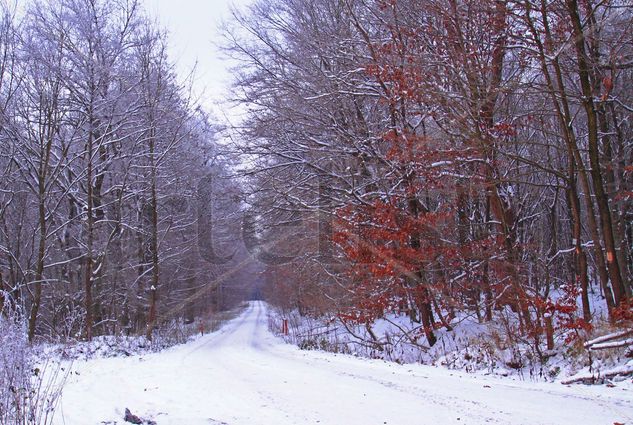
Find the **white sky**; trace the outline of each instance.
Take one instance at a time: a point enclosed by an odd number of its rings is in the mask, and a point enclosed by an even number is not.
[[[172,60],[177,64],[177,68],[182,78],[187,77],[196,65],[196,78],[194,88],[198,95],[204,91],[203,104],[207,110],[213,111],[218,118],[222,119],[227,109],[216,104],[226,98],[226,90],[231,77],[228,68],[228,62],[222,59],[221,55],[214,43],[220,41],[219,28],[220,23],[231,18],[230,5],[241,7],[252,2],[252,0],[142,0],[148,13],[152,16],[157,18],[161,25],[169,31],[170,52]]]

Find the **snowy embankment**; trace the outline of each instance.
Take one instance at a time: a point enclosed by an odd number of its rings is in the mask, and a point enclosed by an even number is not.
[[[479,323],[476,317],[466,316],[455,318],[450,329],[442,328],[434,331],[438,342],[431,348],[426,342],[421,325],[405,315],[390,314],[367,325],[346,323],[336,317],[301,315],[296,311],[284,311],[271,307],[269,328],[282,337],[287,342],[304,349],[315,349],[401,363],[418,363],[445,367],[449,369],[482,374],[493,374],[537,381],[597,383],[624,386],[633,391],[633,337],[633,330],[617,331],[606,328],[600,329],[603,333],[611,331],[608,335],[589,342],[583,347],[581,342],[566,343],[569,332],[559,331],[555,333],[555,349],[547,351],[543,337],[537,346],[533,339],[522,337],[514,324],[501,314],[495,322]],[[282,336],[282,325],[285,319],[288,326],[288,333]]]
[[[633,422],[633,393],[629,389],[588,386],[563,386],[558,384],[515,381],[505,378],[471,375],[423,365],[405,365],[344,355],[302,350],[284,343],[269,332],[265,304],[253,302],[244,313],[218,331],[190,343],[140,357],[106,358],[75,362],[56,416],[55,424],[123,424],[126,407],[138,416],[161,425],[172,424],[284,425],[291,424],[370,425],[476,424],[608,424]]]
[[[180,320],[174,321],[155,330],[151,342],[144,336],[105,335],[94,337],[90,342],[82,341],[72,341],[64,343],[48,345],[44,345],[44,351],[55,359],[70,360],[85,360],[97,358],[139,356],[161,351],[173,346],[194,341],[200,336],[200,332],[206,333],[216,331],[221,328],[224,324],[237,316],[248,306],[246,302],[230,310],[211,314],[192,323],[186,324]]]

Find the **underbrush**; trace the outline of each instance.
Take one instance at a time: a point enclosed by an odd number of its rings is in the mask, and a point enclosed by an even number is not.
[[[178,320],[165,324],[155,331],[151,341],[143,336],[112,335],[95,337],[92,341],[67,341],[55,344],[43,343],[38,345],[30,344],[27,339],[26,318],[18,308],[0,306],[0,425],[51,425],[65,383],[74,360],[81,359],[138,355],[157,351],[193,340],[203,334],[216,331],[225,323],[239,315],[244,310],[245,304],[231,310],[212,314],[191,323]]]
[[[615,331],[608,322],[596,320],[591,334],[574,335],[561,331],[555,334],[555,347],[549,351],[546,347],[546,342],[539,339],[522,337],[505,315],[492,322],[481,324],[471,317],[455,318],[453,330],[436,329],[437,344],[429,347],[419,324],[410,321],[408,317],[391,316],[376,321],[371,326],[346,324],[335,317],[308,317],[299,315],[297,311],[285,312],[271,308],[269,315],[269,326],[272,331],[302,349],[327,351],[403,363],[419,363],[444,367],[468,372],[512,376],[522,379],[568,382],[597,383],[632,382],[629,370],[633,368],[633,350],[621,347],[596,351],[583,347],[583,341]],[[282,335],[283,319],[288,323],[288,335]]]
[[[26,327],[24,317],[19,312],[5,306],[0,312],[0,424],[13,425],[44,425],[51,424],[67,375],[67,370],[58,360],[41,352],[35,347],[29,344],[26,337]]]
[[[61,344],[55,344],[49,349],[58,357],[64,359],[84,359],[111,357],[124,357],[160,351],[173,346],[186,343],[195,339],[204,334],[216,331],[224,324],[238,315],[244,310],[245,306],[241,305],[231,310],[213,313],[189,323],[181,319],[173,320],[158,327],[154,330],[151,341],[141,335],[108,335],[95,337],[90,341],[67,341]]]

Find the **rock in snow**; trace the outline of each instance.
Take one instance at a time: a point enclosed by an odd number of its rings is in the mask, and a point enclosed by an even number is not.
[[[125,410],[125,414],[124,419],[125,421],[134,424],[143,424],[143,420],[141,419],[137,416],[131,413],[129,409],[127,407]]]

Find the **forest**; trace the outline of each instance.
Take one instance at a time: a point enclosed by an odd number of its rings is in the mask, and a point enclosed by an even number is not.
[[[97,335],[145,335],[151,339],[157,325],[179,321],[189,321],[235,304],[244,296],[237,290],[223,297],[221,285],[210,285],[222,269],[200,256],[198,229],[211,217],[203,200],[212,181],[215,189],[229,194],[236,186],[220,176],[217,142],[219,127],[199,105],[189,81],[178,77],[167,51],[167,33],[147,15],[138,1],[61,0],[3,3],[0,36],[0,306],[17,311],[27,320],[28,340],[88,340]]]
[[[257,2],[227,29],[227,51],[237,63],[235,100],[248,110],[240,131],[239,151],[248,158],[249,203],[257,206],[262,232],[277,236],[277,252],[287,253],[267,260],[264,291],[269,302],[286,312],[342,322],[347,329],[366,326],[368,342],[380,348],[382,341],[371,331],[372,324],[386,317],[408,317],[416,325],[407,335],[422,351],[435,344],[438,330],[451,330],[467,317],[484,323],[502,323],[510,344],[524,342],[546,360],[545,351],[587,339],[597,328],[631,327],[633,260],[632,147],[633,5],[627,1],[565,0],[357,0],[281,0]]]
[[[386,316],[406,317],[417,326],[405,336],[423,350],[436,344],[438,331],[452,329],[467,316],[481,323],[503,323],[512,339],[533,345],[539,353],[573,341],[585,341],[596,328],[629,328],[633,317],[633,31],[633,5],[627,0],[261,0],[235,14],[223,29],[223,51],[235,66],[231,102],[243,111],[243,119],[231,126],[221,126],[199,103],[188,79],[179,78],[167,51],[168,35],[133,0],[32,0],[23,8],[3,6],[0,29],[0,306],[24,313],[29,340],[91,339],[99,335],[152,335],[172,321],[187,323],[255,296],[284,311],[365,328],[378,345],[370,325]]]

